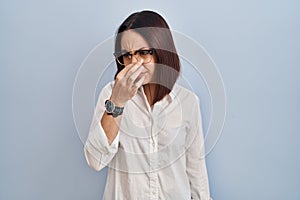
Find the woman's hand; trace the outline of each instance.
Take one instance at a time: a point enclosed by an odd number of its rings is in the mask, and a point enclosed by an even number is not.
[[[117,76],[112,90],[112,94],[110,100],[114,102],[115,105],[119,107],[123,107],[127,101],[133,97],[136,94],[139,87],[142,86],[145,76],[143,76],[138,80],[137,78],[144,68],[142,65],[143,61],[143,59],[142,59],[138,61],[139,62],[128,64],[130,65],[125,66],[125,68],[119,72]]]

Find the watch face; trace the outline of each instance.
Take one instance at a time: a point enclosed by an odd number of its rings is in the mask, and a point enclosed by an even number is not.
[[[107,101],[105,105],[106,105],[106,111],[109,113],[113,112],[115,106],[114,105],[111,101]]]

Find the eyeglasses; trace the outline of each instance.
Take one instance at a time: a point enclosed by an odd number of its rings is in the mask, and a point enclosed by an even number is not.
[[[153,55],[155,51],[155,49],[153,48],[151,49],[142,49],[134,51],[129,52],[123,51],[114,53],[113,55],[114,55],[117,61],[120,65],[125,65],[131,63],[132,56],[135,55],[135,56],[137,55],[139,59],[143,59],[143,64],[147,64],[147,63],[151,62]]]

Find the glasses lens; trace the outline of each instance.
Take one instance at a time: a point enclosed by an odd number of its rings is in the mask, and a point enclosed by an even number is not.
[[[132,55],[128,52],[124,53],[122,56],[123,64],[127,63],[131,63],[131,61]]]
[[[147,63],[151,61],[153,52],[151,51],[153,50],[142,50],[138,51],[138,53],[139,57],[143,59],[145,61],[142,63]]]

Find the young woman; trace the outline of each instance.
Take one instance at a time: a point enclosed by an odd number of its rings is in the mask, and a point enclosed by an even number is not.
[[[117,69],[114,80],[107,84],[100,93],[92,121],[88,138],[85,144],[84,150],[86,159],[89,166],[98,171],[109,165],[107,180],[103,198],[105,200],[167,199],[174,200],[182,200],[193,199],[210,200],[210,195],[205,160],[201,113],[198,98],[193,92],[177,84],[176,81],[180,72],[180,63],[169,27],[163,17],[152,11],[142,11],[130,15],[119,27],[115,40],[115,54]]]

